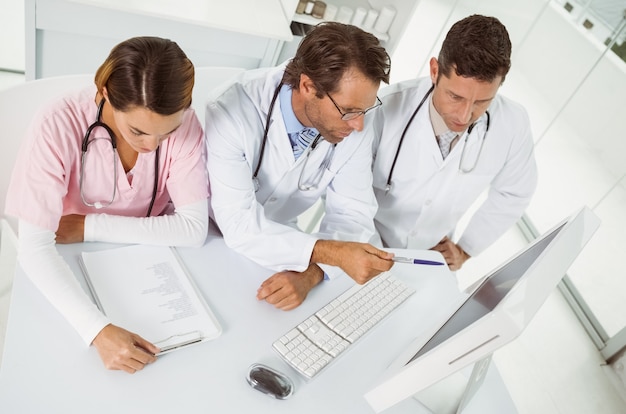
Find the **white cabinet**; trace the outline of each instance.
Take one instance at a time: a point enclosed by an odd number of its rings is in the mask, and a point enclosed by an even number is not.
[[[324,18],[317,18],[305,13],[296,13],[298,1],[294,1],[292,7],[292,31],[294,35],[294,40],[284,44],[278,60],[282,61],[293,56],[298,44],[306,30],[319,23],[327,20],[338,21],[357,25],[367,31],[377,36],[390,55],[392,55],[414,12],[418,2],[414,0],[333,0],[324,2],[326,5],[326,12]]]
[[[289,26],[290,19],[285,12],[285,7],[290,6],[294,0],[188,0],[166,1],[142,0],[26,0],[26,79],[32,79],[60,75],[82,73],[94,73],[114,45],[128,38],[136,36],[156,36],[168,38],[177,42],[196,66],[234,66],[248,69],[275,64],[283,42],[293,40]]]

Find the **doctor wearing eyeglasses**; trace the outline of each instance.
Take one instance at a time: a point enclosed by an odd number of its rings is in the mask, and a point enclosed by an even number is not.
[[[57,250],[55,244],[88,241],[199,246],[206,240],[208,224],[208,196],[205,151],[202,128],[191,106],[194,81],[194,65],[174,41],[153,37],[139,37],[127,40],[115,46],[94,77],[95,84],[81,90],[67,93],[64,97],[46,106],[35,116],[17,159],[7,195],[6,213],[19,219],[18,258],[25,272],[35,285],[76,331],[85,343],[96,348],[106,368],[134,373],[155,360],[159,348],[137,334],[115,325],[94,304],[78,283],[72,271]]]
[[[381,105],[376,95],[381,81],[389,82],[389,57],[376,38],[356,27],[337,23],[325,23],[317,26],[303,39],[293,59],[279,67],[248,71],[208,104],[206,115],[207,160],[213,216],[228,246],[265,267],[277,271],[259,287],[256,297],[284,310],[292,309],[302,303],[308,292],[325,277],[336,275],[338,269],[321,265],[337,266],[360,284],[391,267],[391,255],[368,244],[375,234],[373,221],[376,205],[371,185],[371,139],[363,133],[368,117]],[[297,228],[297,217],[325,196],[325,214],[318,234],[307,234]]]
[[[438,57],[430,59],[430,76],[391,85],[380,92],[383,105],[374,118],[374,188],[379,207],[374,221],[384,247],[431,249],[442,252],[451,270],[458,270],[467,259],[478,254],[494,242],[521,217],[536,188],[537,174],[529,121],[526,111],[518,104],[497,93],[510,67],[511,44],[505,27],[496,18],[474,15],[457,22],[447,34]],[[454,232],[459,220],[485,190],[488,194],[473,216],[460,238],[454,238]]]

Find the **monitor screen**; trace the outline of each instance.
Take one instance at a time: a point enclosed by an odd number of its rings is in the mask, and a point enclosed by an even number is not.
[[[531,243],[527,247],[483,278],[479,286],[443,320],[433,324],[433,330],[419,336],[405,347],[401,355],[397,356],[378,384],[363,396],[376,412],[380,412],[402,400],[416,394],[470,364],[487,357],[497,349],[513,340],[520,334],[560,281],[585,245],[599,226],[599,219],[586,207],[562,222]]]
[[[445,341],[492,311],[510,291],[519,279],[539,256],[563,227],[565,222],[526,249],[523,253],[516,256],[505,265],[496,270],[484,280],[481,284],[463,303],[427,342],[406,364],[410,363],[419,357]]]

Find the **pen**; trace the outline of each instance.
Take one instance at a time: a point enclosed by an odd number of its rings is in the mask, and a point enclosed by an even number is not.
[[[395,262],[404,263],[414,264],[429,265],[443,265],[446,264],[438,261],[425,260],[409,258],[405,257],[400,257],[396,256],[391,259]]]

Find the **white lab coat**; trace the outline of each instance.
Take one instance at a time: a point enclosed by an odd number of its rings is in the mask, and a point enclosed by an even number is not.
[[[386,183],[400,138],[409,118],[432,84],[430,78],[421,78],[389,86],[381,91],[382,108],[375,115],[373,132],[375,158],[373,166],[374,189],[379,206],[374,222],[385,247],[427,249],[434,246],[446,235],[451,236],[460,218],[485,190],[489,189],[487,198],[473,215],[458,243],[470,256],[475,256],[491,244],[521,217],[536,188],[537,171],[533,153],[533,143],[527,113],[520,105],[498,94],[489,107],[491,122],[483,147],[474,170],[468,173],[459,172],[461,155],[466,145],[463,169],[472,169],[486,126],[486,116],[481,117],[466,143],[467,132],[460,138],[446,159],[442,158],[429,117],[429,97],[415,117],[405,136],[396,164],[389,193],[385,193]]]
[[[258,176],[260,187],[255,193],[252,176],[259,160],[267,114],[273,95],[283,76],[284,67],[247,71],[216,97],[211,98],[207,106],[206,119],[206,130],[212,214],[228,246],[270,269],[304,271],[308,266],[316,239],[338,239],[368,242],[375,234],[373,219],[376,208],[372,187],[371,162],[371,136],[354,132],[337,145],[330,166],[325,171],[316,190],[304,191],[298,190],[298,182],[306,157],[304,153],[296,162],[280,109],[280,96],[276,100],[272,113],[265,151]],[[305,234],[296,228],[296,218],[325,195],[325,215],[320,226],[320,233],[315,235]],[[305,173],[318,171],[331,145],[322,140],[308,160]]]

